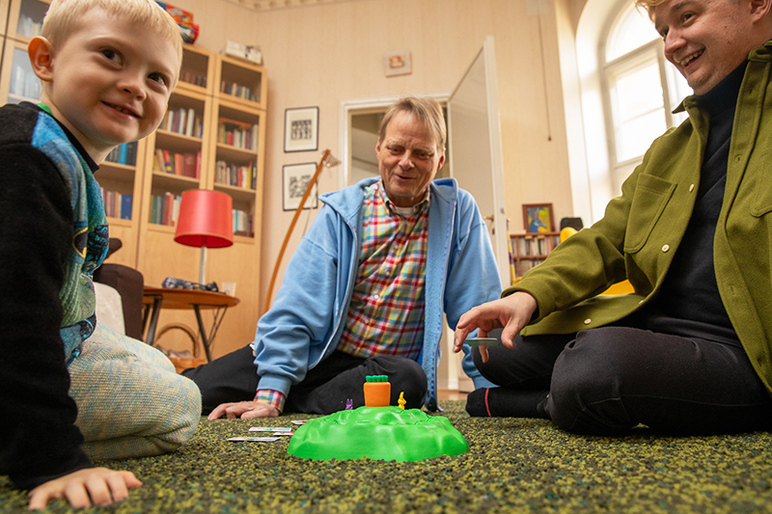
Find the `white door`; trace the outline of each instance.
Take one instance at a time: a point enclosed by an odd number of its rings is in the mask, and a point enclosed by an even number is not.
[[[502,283],[505,288],[511,283],[509,263],[507,220],[505,205],[503,164],[494,45],[493,36],[488,36],[478,54],[455,89],[447,103],[448,109],[450,176],[456,178],[460,186],[473,195],[489,229]]]

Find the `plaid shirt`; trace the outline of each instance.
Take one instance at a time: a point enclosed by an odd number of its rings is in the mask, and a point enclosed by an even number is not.
[[[362,214],[362,238],[357,275],[345,326],[337,348],[352,355],[365,358],[384,354],[415,358],[420,354],[423,345],[424,317],[424,296],[428,219],[430,196],[428,189],[425,200],[413,207],[409,215],[403,216],[385,194],[381,180],[365,189]],[[286,400],[283,394],[271,390],[258,390],[255,400],[270,404],[281,411]]]
[[[385,354],[416,358],[420,353],[423,344],[424,298],[429,195],[428,190],[426,199],[412,208],[412,212],[403,218],[384,192],[380,180],[364,190],[362,240],[357,275],[344,330],[337,348],[354,356],[366,358]]]

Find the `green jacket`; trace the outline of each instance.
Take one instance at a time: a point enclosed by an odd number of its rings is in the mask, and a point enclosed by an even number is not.
[[[685,108],[690,116],[681,126],[670,130],[654,142],[641,163],[622,186],[622,195],[610,201],[601,220],[559,244],[546,261],[528,272],[518,284],[505,290],[502,296],[525,290],[537,300],[538,311],[533,323],[521,331],[524,335],[566,333],[602,326],[622,318],[649,302],[659,291],[689,222],[695,203],[708,129],[707,114],[698,109],[692,97],[687,97],[679,109]],[[772,47],[771,42],[752,51],[739,94],[729,153],[725,194],[715,234],[714,249],[715,271],[720,294],[731,321],[756,371],[772,392],[772,188]],[[609,286],[628,278],[636,292],[628,295],[596,296]]]

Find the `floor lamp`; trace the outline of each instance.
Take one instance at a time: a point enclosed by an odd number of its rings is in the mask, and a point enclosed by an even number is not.
[[[323,154],[317,166],[314,174],[310,180],[295,212],[293,218],[286,234],[275,264],[267,293],[265,305],[263,312],[264,314],[270,308],[272,301],[272,294],[283,256],[294,228],[306,201],[318,179],[321,172],[324,167],[333,167],[339,165],[340,161],[332,155],[329,149],[326,149]]]

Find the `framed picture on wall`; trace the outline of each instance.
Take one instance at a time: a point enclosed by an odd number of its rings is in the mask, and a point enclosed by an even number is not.
[[[285,119],[284,152],[316,151],[318,147],[318,131],[319,107],[307,107],[305,108],[289,108],[285,110]]]
[[[305,163],[303,164],[287,165],[283,166],[283,211],[293,211],[297,209],[306,190],[316,171],[316,163]],[[303,208],[306,209],[313,209],[317,207],[318,203],[318,197],[317,184],[314,184],[313,188]]]
[[[526,232],[530,233],[549,232],[554,232],[553,207],[551,203],[545,203],[543,204],[523,204],[523,218]]]

